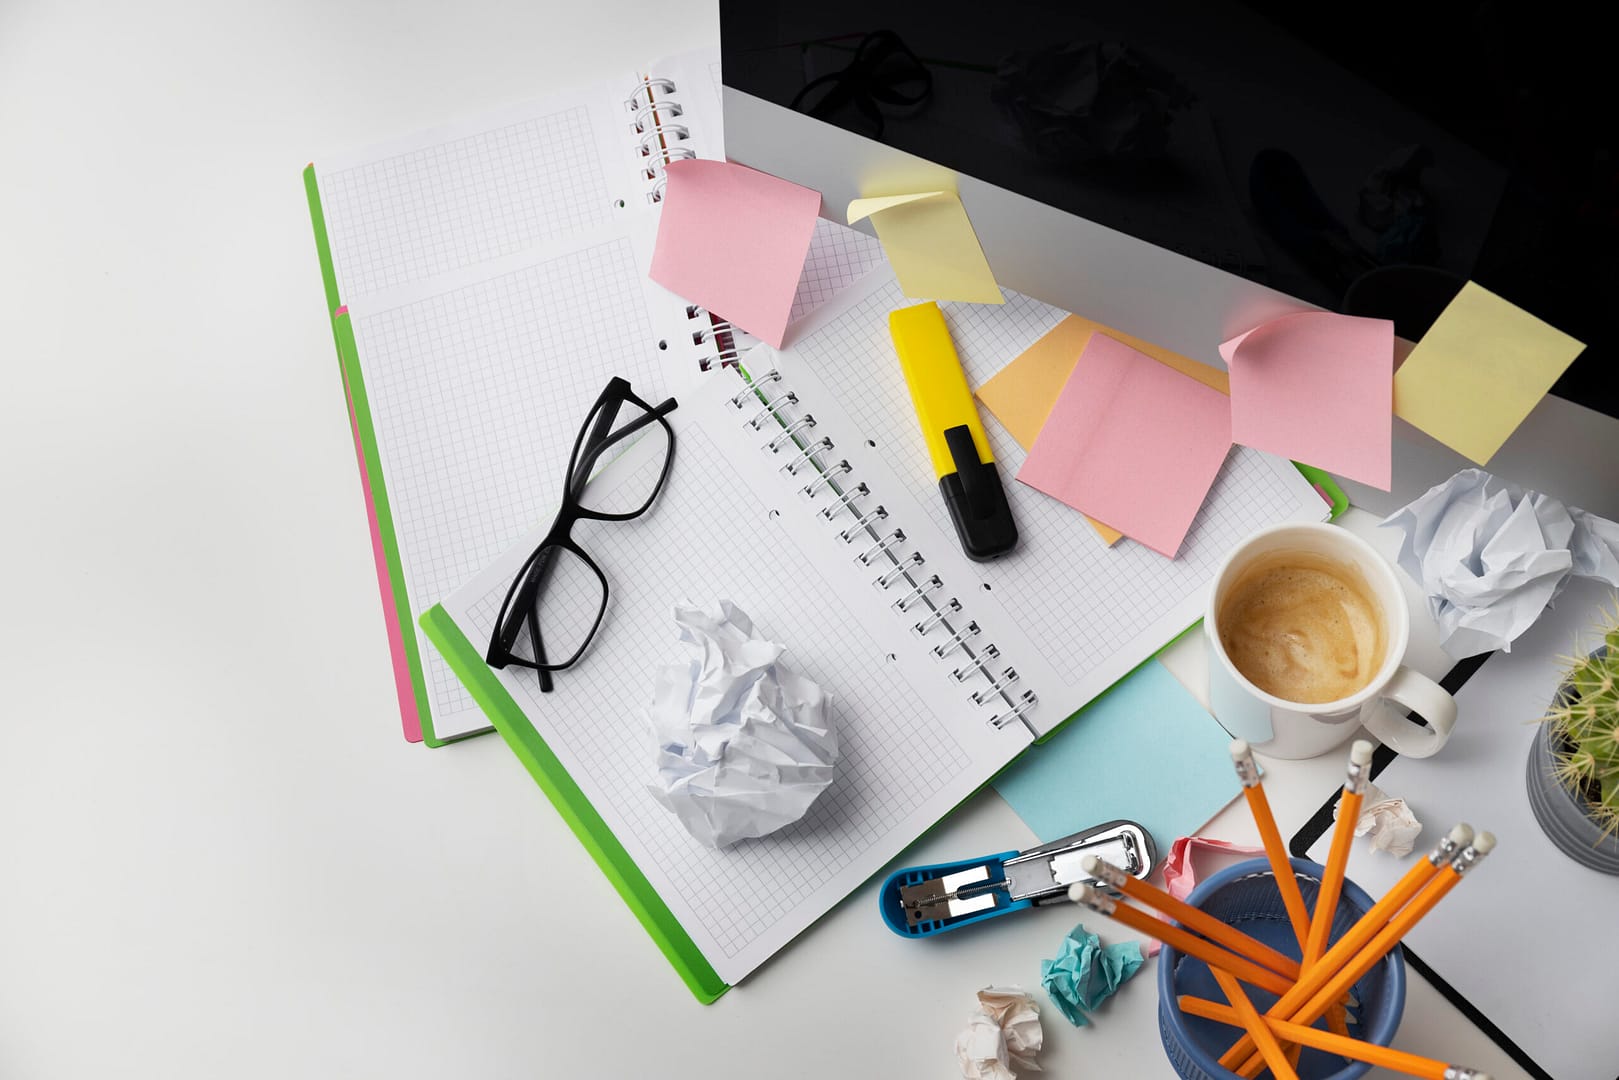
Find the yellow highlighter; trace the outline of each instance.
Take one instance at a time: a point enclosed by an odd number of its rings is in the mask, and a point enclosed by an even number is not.
[[[984,430],[942,313],[934,302],[929,302],[892,311],[889,318],[891,334],[949,514],[967,556],[983,562],[1014,549],[1019,537]]]

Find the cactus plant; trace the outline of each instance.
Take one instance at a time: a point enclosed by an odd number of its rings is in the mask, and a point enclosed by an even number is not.
[[[1600,628],[1604,646],[1584,656],[1570,657],[1567,680],[1570,691],[1556,699],[1544,718],[1554,756],[1556,779],[1571,793],[1606,836],[1619,832],[1619,608],[1612,615],[1606,615]]]

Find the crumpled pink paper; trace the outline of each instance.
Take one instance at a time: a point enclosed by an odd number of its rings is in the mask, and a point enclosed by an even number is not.
[[[1212,838],[1182,836],[1173,841],[1162,868],[1166,892],[1177,899],[1185,900],[1195,887],[1198,875],[1192,855],[1197,852],[1219,852],[1236,855],[1264,855],[1264,848],[1250,847]],[[1147,956],[1156,956],[1162,944],[1154,939],[1144,951]]]

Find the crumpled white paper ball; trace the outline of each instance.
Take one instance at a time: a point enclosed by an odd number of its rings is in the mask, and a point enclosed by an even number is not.
[[[1371,840],[1373,850],[1381,850],[1395,857],[1403,857],[1412,851],[1423,827],[1415,817],[1403,798],[1393,798],[1373,784],[1368,783],[1364,792],[1361,809],[1354,832],[1355,837],[1368,836]],[[1334,820],[1337,820],[1340,803],[1334,809]]]
[[[957,1037],[955,1049],[965,1080],[1014,1080],[1019,1071],[1042,1072],[1036,1058],[1043,1044],[1043,1031],[1039,1018],[1039,1006],[1028,992],[1016,987],[1006,988],[988,987],[978,992],[979,1007],[969,1019],[968,1025]]]
[[[673,613],[682,641],[691,644],[697,655],[692,661],[659,669],[648,716],[657,744],[657,779],[647,787],[657,801],[675,814],[692,836],[710,847],[722,848],[744,839],[764,836],[800,819],[833,780],[840,747],[830,719],[831,698],[817,683],[793,672],[779,661],[787,647],[758,636],[749,617],[728,600],[709,608],[677,603]]]
[[[1458,659],[1497,649],[1510,650],[1510,643],[1530,627],[1572,577],[1589,577],[1619,586],[1619,524],[1573,508],[1548,495],[1525,490],[1478,469],[1464,469],[1388,517],[1381,525],[1398,528],[1404,533],[1397,560],[1400,567],[1424,588],[1446,652]]]

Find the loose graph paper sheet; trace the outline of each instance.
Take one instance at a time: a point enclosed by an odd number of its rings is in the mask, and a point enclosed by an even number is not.
[[[896,500],[889,488],[904,489],[930,527],[928,541],[916,540],[931,564],[955,563],[954,579],[968,581],[976,605],[974,618],[993,627],[994,639],[1041,701],[1032,717],[1037,731],[1049,730],[1192,624],[1202,613],[1204,591],[1224,553],[1255,529],[1287,520],[1324,520],[1329,508],[1289,461],[1246,448],[1234,447],[1176,559],[1169,559],[1130,541],[1107,548],[1076,511],[1012,479],[1026,454],[991,415],[983,420],[1020,534],[1018,549],[989,563],[969,563],[962,554],[947,515],[888,331],[887,312],[910,304],[887,269],[874,272],[808,318],[779,355],[762,347],[746,358],[751,369],[778,365],[810,411],[836,417],[837,426],[858,436],[850,450],[867,468],[887,470],[893,481],[883,485],[884,500]],[[1008,290],[1005,305],[940,304],[971,386],[980,385],[1062,319],[1063,311]],[[920,526],[909,513],[903,519],[907,533]]]
[[[718,373],[670,415],[678,434],[669,483],[648,515],[627,523],[582,522],[574,537],[599,563],[610,580],[610,608],[581,664],[558,675],[555,694],[542,695],[532,673],[508,669],[496,675],[723,979],[733,983],[775,952],[973,791],[1027,744],[1029,736],[1017,725],[997,731],[919,641],[904,633],[905,618],[881,602],[871,576],[833,536],[839,525],[821,521],[759,448],[770,432],[747,437],[745,420],[717,400],[741,385],[731,373]],[[717,852],[698,844],[645,790],[654,773],[654,743],[644,717],[657,667],[690,658],[678,643],[671,608],[680,599],[710,603],[729,598],[750,615],[761,635],[787,644],[786,662],[830,691],[841,748],[837,778],[803,820],[780,832]],[[512,574],[540,537],[533,532],[443,605],[470,641],[487,639]],[[615,467],[654,473],[658,461],[627,462]],[[640,492],[651,478],[632,476],[623,486]]]

